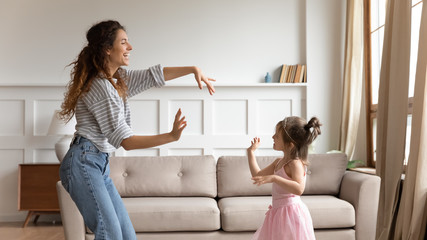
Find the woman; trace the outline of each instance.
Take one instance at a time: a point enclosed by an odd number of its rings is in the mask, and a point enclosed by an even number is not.
[[[77,206],[87,226],[95,235],[95,239],[136,239],[135,231],[120,196],[109,176],[109,154],[122,146],[126,150],[149,148],[178,140],[186,126],[185,117],[181,117],[181,109],[176,114],[172,132],[151,136],[137,136],[133,134],[130,125],[130,111],[127,99],[151,87],[161,87],[169,80],[193,73],[200,89],[202,89],[201,81],[205,83],[211,95],[216,91],[210,82],[215,80],[205,77],[198,67],[162,67],[158,65],[145,70],[125,70],[120,67],[129,65],[129,56],[132,49],[124,28],[119,22],[110,20],[97,23],[89,29],[86,36],[88,43],[82,50],[75,61],[71,63],[72,67],[71,77],[60,114],[63,119],[68,120],[75,115],[77,120],[75,136],[66,155],[61,163],[60,172],[61,182]]]

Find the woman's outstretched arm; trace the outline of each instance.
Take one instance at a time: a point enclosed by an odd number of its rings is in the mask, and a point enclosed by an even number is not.
[[[203,82],[205,83],[211,95],[216,92],[211,82],[216,81],[214,79],[206,77],[198,67],[194,66],[188,66],[186,67],[164,67],[163,70],[165,81],[167,81],[187,75],[193,73],[196,81],[197,81],[199,88],[201,89],[203,88],[202,83]]]

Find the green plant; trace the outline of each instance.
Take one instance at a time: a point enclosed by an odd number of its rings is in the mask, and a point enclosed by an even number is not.
[[[349,160],[347,164],[347,169],[353,168],[357,167],[358,164],[363,164],[364,162],[360,160]],[[338,150],[332,150],[330,151],[326,152],[328,153],[343,153],[342,151]]]
[[[360,163],[361,164],[365,163],[363,161],[359,160],[351,160],[349,161],[348,161],[347,165],[347,169],[352,168],[358,167],[356,166]]]

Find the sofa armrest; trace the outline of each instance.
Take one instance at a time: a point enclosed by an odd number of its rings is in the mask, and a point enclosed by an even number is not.
[[[57,190],[59,203],[62,222],[64,230],[65,238],[67,240],[85,240],[85,227],[84,223],[83,218],[74,202],[71,198],[69,194],[62,185],[60,181],[58,181],[56,186]]]
[[[356,239],[361,240],[366,240],[375,239],[378,206],[380,187],[380,178],[377,176],[358,172],[346,171],[343,177],[340,189],[339,198],[347,201],[354,206],[356,215],[356,223],[355,227],[356,233]]]

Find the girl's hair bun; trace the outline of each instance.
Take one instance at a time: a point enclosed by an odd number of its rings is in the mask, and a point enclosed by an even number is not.
[[[317,136],[321,134],[320,126],[322,125],[317,117],[312,117],[309,121],[304,127],[305,130],[311,132],[308,137],[307,142],[309,144],[311,144],[317,137]],[[314,128],[313,129],[313,130],[310,129]]]

